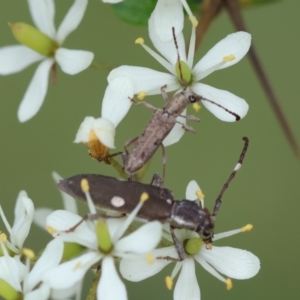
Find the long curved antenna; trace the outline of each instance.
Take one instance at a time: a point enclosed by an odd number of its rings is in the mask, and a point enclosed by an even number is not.
[[[249,144],[249,140],[247,137],[243,137],[244,142],[244,146],[241,154],[240,155],[239,160],[235,167],[234,167],[233,171],[224,185],[220,193],[215,202],[215,204],[212,216],[214,217],[218,214],[222,201],[221,199],[229,185],[232,180],[241,167]]]

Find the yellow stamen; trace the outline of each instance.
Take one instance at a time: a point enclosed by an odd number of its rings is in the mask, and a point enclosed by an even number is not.
[[[87,179],[82,179],[81,182],[81,188],[84,193],[88,192],[89,190],[89,184]]]
[[[228,290],[232,289],[233,286],[232,281],[230,278],[227,278],[226,281],[226,289]]]
[[[189,20],[191,21],[193,27],[196,28],[198,24],[198,22],[196,18],[197,17],[192,16],[189,16]]]
[[[165,279],[166,287],[170,290],[172,290],[173,286],[173,281],[171,277],[169,276],[168,275]]]
[[[54,227],[48,226],[46,226],[46,230],[52,235],[56,233],[57,231]]]
[[[79,262],[74,266],[73,270],[76,270],[80,268],[81,266],[81,262]]]
[[[140,197],[140,202],[144,202],[148,200],[149,198],[149,194],[145,192],[143,192]]]
[[[203,194],[201,190],[197,190],[196,193],[196,195],[200,201],[201,200],[204,199],[205,195]]]
[[[246,226],[242,227],[242,232],[252,231],[251,230],[253,229],[253,225],[251,224],[247,224]]]
[[[194,103],[192,107],[193,107],[193,108],[197,113],[201,108],[201,107],[198,103]]]
[[[33,258],[34,260],[35,255],[33,251],[32,250],[27,248],[23,248],[22,250],[22,254],[26,257],[32,260]]]
[[[229,62],[234,60],[235,58],[236,57],[232,54],[228,55],[223,57],[223,62]]]
[[[153,264],[154,262],[154,258],[152,254],[153,253],[147,253],[146,256],[146,260],[149,265]]]
[[[0,239],[5,243],[7,242],[7,235],[5,233],[1,233],[0,235]]]
[[[139,93],[138,93],[137,97],[139,100],[143,100],[146,96],[146,92],[142,91]]]
[[[135,40],[135,44],[144,44],[144,39],[143,38],[139,38]]]

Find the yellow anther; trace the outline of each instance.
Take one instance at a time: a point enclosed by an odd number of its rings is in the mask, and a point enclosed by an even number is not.
[[[46,230],[52,235],[56,233],[57,231],[54,227],[50,226],[46,226]]]
[[[236,57],[232,54],[228,55],[223,57],[223,62],[229,62],[234,60],[235,58]]]
[[[201,107],[198,103],[194,103],[192,107],[193,107],[193,108],[197,113],[201,108]]]
[[[169,276],[168,275],[165,279],[166,287],[170,290],[172,290],[173,286],[173,279]]]
[[[192,16],[189,16],[189,20],[191,21],[193,27],[196,28],[198,24],[198,22],[196,18],[197,17]]]
[[[227,278],[225,284],[226,282],[226,288],[227,290],[231,290],[233,286],[232,281],[230,278]]]
[[[22,250],[22,254],[26,257],[32,260],[33,258],[34,260],[35,255],[33,251],[32,250],[27,248],[23,248]]]
[[[146,96],[146,92],[142,91],[139,93],[138,93],[137,97],[139,100],[143,100]]]
[[[83,192],[88,192],[89,190],[89,185],[88,180],[84,178],[84,179],[81,180],[81,188]]]
[[[74,266],[73,270],[76,270],[80,268],[81,266],[81,262],[76,262],[78,263]]]
[[[253,229],[253,225],[251,224],[247,224],[246,226],[242,227],[242,232],[252,231],[251,230]]]
[[[201,200],[204,199],[205,195],[203,194],[201,190],[197,190],[196,193],[196,195],[200,201]]]
[[[135,40],[135,44],[144,44],[144,39],[143,38],[139,38]]]
[[[154,258],[152,254],[153,253],[147,253],[146,256],[146,260],[149,265],[153,264],[154,262]]]
[[[7,242],[7,235],[5,233],[1,233],[0,236],[1,241],[5,243]]]
[[[140,201],[143,202],[147,201],[149,198],[149,194],[145,192],[143,192],[140,197]]]

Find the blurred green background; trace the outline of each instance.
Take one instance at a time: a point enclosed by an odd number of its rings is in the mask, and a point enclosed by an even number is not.
[[[179,143],[167,148],[167,169],[166,186],[173,191],[177,200],[184,197],[187,183],[193,179],[197,180],[206,196],[206,206],[212,209],[215,199],[236,163],[242,147],[242,136],[250,137],[250,146],[243,167],[226,193],[216,227],[216,232],[221,232],[252,223],[255,228],[250,232],[219,241],[215,245],[236,247],[249,250],[261,259],[261,272],[252,279],[244,281],[233,281],[234,288],[228,292],[223,284],[197,266],[198,278],[203,299],[287,299],[297,299],[300,295],[299,275],[300,270],[299,213],[300,209],[299,186],[299,160],[293,154],[268,104],[247,56],[236,66],[211,74],[204,82],[213,86],[230,91],[249,101],[250,109],[246,119],[236,123],[225,123],[218,120],[204,108],[197,114],[201,119],[200,124],[188,123],[196,129],[197,134],[187,133]],[[85,116],[99,117],[102,99],[107,83],[108,70],[89,69],[75,76],[66,75],[59,70],[57,85],[49,87],[45,102],[37,116],[22,125],[17,121],[17,109],[36,68],[34,64],[23,72],[0,78],[1,103],[0,118],[0,138],[1,142],[0,171],[1,205],[12,223],[15,200],[20,190],[26,190],[36,207],[62,208],[61,198],[51,177],[51,172],[55,170],[64,177],[80,173],[94,173],[118,176],[114,170],[89,158],[86,147],[72,143],[79,126]],[[299,82],[300,58],[299,23],[300,1],[291,0],[244,10],[243,14],[260,57],[297,138],[300,143],[299,121],[300,101],[300,86]],[[152,46],[145,27],[135,27],[125,24],[116,18],[110,6],[98,1],[90,1],[84,18],[78,29],[69,36],[64,46],[71,49],[82,49],[94,51],[96,61],[115,66],[124,64],[150,67],[163,70],[142,48],[133,43],[136,38],[142,36],[148,45]],[[0,46],[16,44],[7,23],[20,21],[33,24],[28,10],[27,1],[8,1],[0,0]],[[129,299],[172,299],[172,292],[166,291],[163,278],[172,271],[170,267],[153,278],[139,283],[128,283]],[[130,113],[117,128],[116,142],[117,150],[122,151],[124,142],[141,133],[152,113],[144,107],[132,107]],[[223,12],[211,27],[196,57],[196,61],[217,42],[228,34],[235,31],[227,14]],[[25,245],[39,251],[50,238],[40,229],[33,226]],[[56,1],[56,26],[60,23],[73,1]],[[161,172],[161,152],[159,149],[152,162],[144,182],[149,182],[153,172]],[[161,96],[145,98],[160,107],[163,103]],[[190,36],[190,25],[187,21],[185,28],[186,37]],[[82,214],[87,210],[82,206]]]

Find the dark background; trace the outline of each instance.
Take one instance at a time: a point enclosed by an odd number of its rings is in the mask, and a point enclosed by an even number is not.
[[[250,146],[242,169],[226,193],[217,224],[216,232],[223,232],[251,223],[255,226],[252,232],[217,241],[216,245],[238,247],[255,253],[261,259],[261,270],[255,278],[245,281],[233,281],[234,288],[228,293],[223,284],[197,266],[198,279],[201,289],[202,299],[284,299],[294,299],[300,295],[299,274],[299,173],[299,160],[293,155],[271,110],[247,56],[236,66],[211,74],[204,82],[215,87],[228,90],[246,99],[251,107],[245,119],[237,123],[225,123],[218,120],[204,108],[197,114],[201,119],[200,124],[190,124],[197,130],[197,134],[187,133],[179,143],[167,148],[168,157],[166,187],[173,190],[176,198],[183,199],[187,182],[193,179],[197,180],[206,196],[206,206],[211,209],[222,186],[236,163],[243,144],[241,138],[246,135],[250,140]],[[57,86],[49,86],[45,102],[37,116],[22,125],[17,121],[17,109],[36,68],[35,64],[19,74],[0,77],[1,104],[0,115],[0,138],[1,142],[0,171],[1,205],[12,224],[15,201],[20,190],[26,190],[36,207],[62,208],[61,199],[50,174],[55,170],[64,177],[80,173],[95,173],[117,176],[116,172],[110,167],[90,159],[84,146],[72,143],[78,128],[84,117],[91,115],[99,117],[102,99],[107,83],[108,70],[90,69],[75,76],[66,75],[59,70]],[[299,21],[300,1],[291,0],[244,10],[243,14],[260,57],[297,138],[300,143],[299,122],[299,76],[300,62]],[[150,67],[163,70],[143,49],[133,43],[136,38],[142,36],[148,45],[152,47],[145,27],[135,27],[125,24],[116,18],[110,6],[98,1],[90,1],[82,23],[67,39],[64,46],[71,49],[82,49],[94,51],[96,61],[116,66],[124,64]],[[6,1],[0,0],[0,46],[16,44],[7,23],[22,21],[33,25],[26,1]],[[122,151],[124,142],[139,135],[153,112],[142,107],[132,107],[130,113],[117,128],[116,142],[117,150]],[[172,299],[172,292],[166,291],[163,278],[172,271],[170,267],[152,279],[138,283],[128,283],[129,299]],[[217,42],[228,34],[235,31],[227,14],[222,13],[210,30],[196,56],[196,62]],[[48,234],[33,226],[25,245],[39,251],[49,239]],[[56,25],[60,24],[72,1],[56,1]],[[161,171],[161,151],[159,150],[152,162],[144,182],[149,182],[152,173]],[[145,98],[154,105],[162,106],[161,96]],[[185,25],[186,38],[190,36],[190,22]]]

